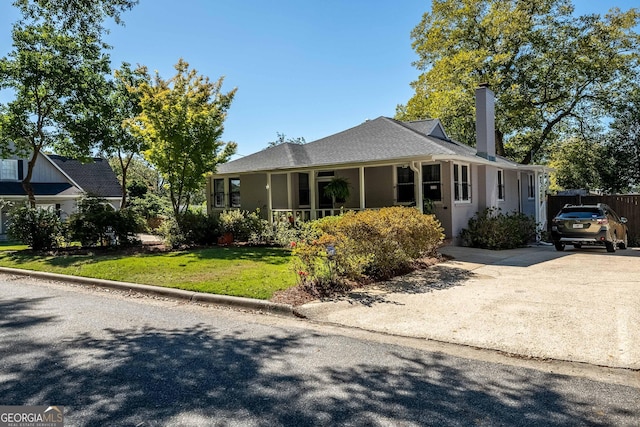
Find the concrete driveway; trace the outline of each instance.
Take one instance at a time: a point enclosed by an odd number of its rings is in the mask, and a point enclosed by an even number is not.
[[[611,254],[602,249],[570,249],[557,253],[553,247],[544,246],[502,251],[494,251],[448,246],[440,251],[455,258],[451,261],[353,293],[347,297],[332,301],[310,303],[301,307],[300,311],[311,319],[404,336],[424,338],[497,350],[524,356],[582,362],[604,366],[640,369],[640,250],[630,249]]]

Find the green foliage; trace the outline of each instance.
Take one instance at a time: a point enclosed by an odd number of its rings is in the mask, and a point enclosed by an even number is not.
[[[107,124],[107,130],[100,143],[100,150],[108,156],[117,161],[122,191],[121,207],[127,207],[128,172],[134,158],[141,155],[142,151],[147,148],[145,139],[131,130],[131,126],[137,116],[141,113],[140,100],[140,93],[135,89],[144,83],[148,83],[149,78],[144,68],[131,69],[130,64],[124,62],[120,69],[115,71],[114,78],[110,83],[106,97],[105,116],[104,120]]]
[[[334,177],[324,188],[324,195],[332,198],[333,207],[337,201],[345,201],[349,197],[350,193],[350,185],[348,179],[341,177]]]
[[[62,224],[57,213],[52,210],[48,209],[33,208],[28,206],[20,206],[12,209],[9,214],[8,234],[10,238],[20,241],[37,251],[53,249],[58,247],[62,241]]]
[[[626,92],[627,79],[634,79],[637,73],[639,38],[634,29],[640,21],[640,10],[634,9],[624,12],[614,8],[604,17],[597,15],[575,16],[571,0],[434,0],[429,11],[412,31],[413,47],[419,58],[414,64],[422,73],[412,85],[416,93],[406,104],[398,107],[396,117],[404,121],[432,117],[441,119],[450,136],[469,145],[475,145],[474,90],[479,83],[489,83],[497,97],[496,110],[497,151],[524,163],[543,159],[551,143],[559,138],[561,131],[570,133],[592,132],[602,116],[611,111],[612,100]]]
[[[468,228],[462,230],[461,235],[463,245],[480,248],[497,250],[504,249],[510,249],[525,246],[536,234],[536,224],[534,219],[521,213],[514,212],[506,214],[502,213],[500,209],[488,208],[483,211],[478,213],[469,220]]]
[[[248,238],[250,231],[245,219],[247,212],[239,210],[228,210],[220,213],[219,218],[220,229],[221,233],[231,233],[237,241],[241,241]]]
[[[130,124],[131,131],[146,142],[148,149],[143,152],[145,158],[163,177],[168,187],[175,217],[188,208],[190,195],[203,187],[205,174],[214,171],[217,164],[228,160],[235,151],[236,143],[224,143],[220,139],[224,129],[223,124],[235,93],[235,89],[227,93],[221,93],[223,78],[211,83],[207,77],[197,75],[197,70],[189,70],[189,64],[181,59],[175,66],[177,74],[169,80],[163,80],[157,73],[154,79],[142,84],[135,89],[140,94],[140,106],[142,111]]]
[[[286,138],[286,135],[282,133],[278,132],[277,133],[277,140],[268,142],[268,147],[272,147],[285,143],[299,144],[299,145],[307,143],[306,142],[304,138],[305,137],[290,138]]]
[[[176,220],[172,215],[167,218],[165,218],[156,230],[156,231],[163,239],[165,245],[172,248],[178,248],[184,245],[188,244],[185,236],[180,229]]]
[[[601,179],[601,188],[610,193],[621,193],[640,186],[640,82],[627,90],[623,100],[617,105],[613,115],[614,119],[610,127],[610,131],[604,138],[605,162],[601,162],[599,168]]]
[[[103,199],[91,197],[87,197],[78,203],[78,212],[69,216],[68,227],[71,240],[80,241],[82,246],[126,246],[138,243],[136,233],[142,231],[144,226],[142,218],[134,211],[129,209],[124,209],[117,211]]]
[[[322,286],[333,283],[340,283],[344,278],[359,280],[367,276],[378,279],[390,277],[409,268],[414,261],[424,256],[433,254],[444,237],[442,228],[434,216],[421,214],[417,209],[406,207],[394,207],[377,210],[368,210],[360,212],[348,212],[340,216],[324,218],[313,223],[311,228],[316,231],[316,237],[309,233],[307,238],[292,243],[293,253],[297,258],[296,271],[302,284],[314,283]]]
[[[166,213],[171,211],[169,203],[166,198],[162,198],[151,192],[148,192],[141,197],[130,198],[128,208],[134,211],[144,218],[148,220],[158,217]]]
[[[211,245],[215,244],[219,235],[219,226],[217,217],[202,212],[189,210],[181,214],[178,219],[179,227],[184,237],[184,241],[188,244],[207,245]]]
[[[104,118],[108,85],[105,76],[110,71],[109,57],[103,52],[107,45],[102,42],[102,34],[106,31],[103,24],[108,17],[120,22],[120,13],[129,9],[138,1],[130,0],[53,0],[49,1],[29,0],[16,0],[12,3],[22,12],[22,19],[15,24],[12,31],[13,51],[6,57],[0,59],[0,89],[9,88],[14,98],[5,105],[0,105],[0,153],[4,159],[11,156],[30,157],[23,181],[23,187],[33,208],[36,202],[31,181],[38,154],[44,148],[55,148],[58,153],[81,159],[88,157],[95,142],[103,140],[109,131]]]
[[[550,156],[549,166],[554,169],[553,175],[554,189],[595,189],[600,188],[601,179],[600,174],[603,167],[607,161],[605,150],[603,146],[596,141],[589,141],[578,137],[570,138],[554,144],[552,152]]]

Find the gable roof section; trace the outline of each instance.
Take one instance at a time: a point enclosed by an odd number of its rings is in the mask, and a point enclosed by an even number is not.
[[[76,160],[57,155],[50,154],[46,156],[64,173],[86,193],[102,197],[120,197],[122,193],[121,186],[115,174],[111,168],[107,160],[100,158],[94,158],[92,163],[82,163]]]
[[[446,134],[439,120],[434,119],[410,122],[403,122],[385,117],[379,117],[339,133],[302,145],[298,144],[284,143],[218,166],[217,173],[223,174],[292,169],[302,167],[318,167],[344,164],[406,159],[414,157],[441,156],[462,156],[479,161],[473,148],[446,138]],[[513,164],[504,159],[500,160],[505,164]]]

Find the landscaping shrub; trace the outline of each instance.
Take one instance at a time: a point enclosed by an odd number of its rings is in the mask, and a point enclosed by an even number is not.
[[[88,197],[81,200],[78,204],[78,212],[70,216],[68,223],[68,228],[71,240],[79,240],[82,246],[125,246],[138,243],[136,234],[144,228],[142,218],[132,210],[128,209],[117,211],[103,199],[94,197]]]
[[[172,212],[172,210],[168,201],[151,192],[146,193],[135,197],[132,196],[128,202],[127,207],[135,212],[146,220],[148,229],[157,229],[162,222],[160,219],[165,213]]]
[[[506,214],[502,213],[500,209],[488,208],[483,211],[477,213],[474,217],[469,220],[468,228],[462,230],[461,237],[463,245],[480,248],[491,249],[510,249],[525,246],[536,234],[536,225],[535,220],[531,217],[520,213],[514,212]]]
[[[184,235],[180,229],[176,220],[173,216],[169,216],[168,218],[164,219],[156,231],[158,232],[163,239],[165,245],[172,248],[176,248],[186,244],[186,239]]]
[[[317,232],[316,238],[292,242],[293,252],[297,259],[296,270],[300,281],[303,285],[309,282],[318,283],[336,283],[345,278],[358,280],[366,276],[378,279],[388,278],[409,268],[414,261],[426,255],[433,254],[444,237],[441,225],[432,215],[425,215],[413,208],[405,207],[394,207],[358,212],[348,212],[340,216],[328,217],[314,222],[312,226]]]
[[[183,236],[183,243],[201,245],[212,245],[216,243],[219,236],[219,226],[217,217],[198,211],[193,211],[189,210],[181,214],[178,219],[179,228]]]
[[[63,227],[57,212],[50,209],[33,208],[26,206],[18,206],[9,212],[8,234],[11,239],[18,240],[35,250],[47,250],[59,247],[63,240],[62,233]]]
[[[220,229],[221,233],[232,233],[235,240],[240,240],[240,241],[248,239],[250,233],[245,220],[245,211],[237,210],[228,210],[220,213],[219,218]]]

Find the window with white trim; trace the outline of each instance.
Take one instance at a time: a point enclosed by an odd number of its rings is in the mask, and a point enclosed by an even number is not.
[[[309,173],[298,173],[298,202],[300,207],[306,207],[310,206],[310,192]]]
[[[503,170],[499,169],[498,171],[497,169],[497,180],[498,200],[500,201],[504,201],[505,199],[505,189],[504,178],[504,174]]]
[[[14,159],[0,159],[0,180],[18,180],[18,160]]]
[[[442,194],[441,171],[440,164],[428,164],[426,165],[422,165],[423,191],[423,197],[432,201],[442,201]]]
[[[240,201],[240,178],[229,178],[229,194],[230,204],[229,202],[230,207],[237,208],[241,206]]]
[[[454,181],[454,200],[458,202],[471,202],[471,187],[470,180],[469,165],[453,163]]]
[[[535,197],[535,183],[534,174],[528,174],[528,190],[527,195],[528,193],[528,199],[534,199]]]
[[[224,179],[214,179],[213,182],[213,201],[214,199],[213,206],[216,208],[225,208],[224,193]]]
[[[396,199],[398,203],[410,203],[415,202],[414,171],[408,167],[399,166],[401,167],[397,167],[397,199]]]

